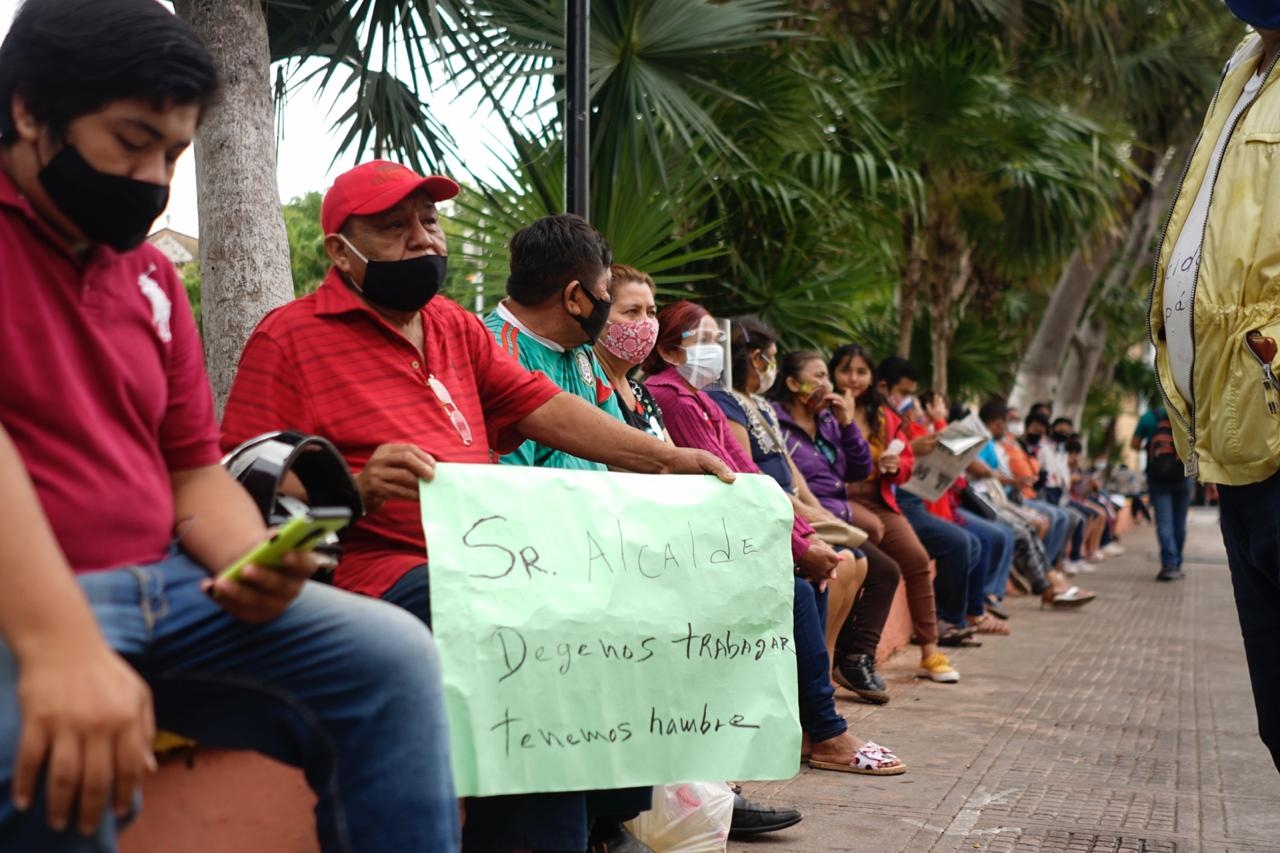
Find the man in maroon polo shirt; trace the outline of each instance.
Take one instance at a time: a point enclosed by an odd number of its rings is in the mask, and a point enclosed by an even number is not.
[[[344,555],[336,574],[337,585],[401,605],[429,623],[430,617],[426,549],[417,502],[419,478],[431,480],[435,462],[488,463],[491,451],[510,452],[527,439],[620,469],[629,471],[732,475],[714,455],[669,445],[633,429],[522,365],[498,345],[479,319],[439,293],[447,268],[447,246],[435,203],[455,196],[459,187],[447,177],[421,177],[400,164],[373,160],[339,176],[321,204],[326,250],[333,264],[319,290],[269,314],[249,338],[223,418],[223,444],[227,449],[261,432],[288,428],[326,437],[338,447],[356,474],[369,513],[344,534]],[[475,804],[464,832],[464,849],[492,850],[521,847],[564,850],[586,848],[586,803],[581,793],[492,798]]]
[[[307,581],[314,564],[294,554],[280,571],[250,565],[237,581],[210,577],[267,536],[254,502],[219,464],[218,430],[196,330],[181,282],[169,262],[143,238],[166,202],[176,159],[188,146],[218,83],[211,57],[190,29],[153,0],[27,0],[0,48],[0,454],[0,849],[26,851],[111,850],[145,773],[153,769],[154,722],[211,746],[253,748],[303,769],[317,796],[317,834],[323,850],[455,850],[459,837],[435,647],[422,623],[397,608]]]

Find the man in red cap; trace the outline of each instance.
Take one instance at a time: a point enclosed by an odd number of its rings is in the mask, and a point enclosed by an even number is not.
[[[428,622],[430,618],[425,542],[417,503],[419,479],[431,480],[436,461],[488,464],[492,452],[511,452],[527,438],[621,471],[731,475],[718,459],[700,451],[677,448],[631,428],[523,366],[498,345],[479,318],[438,293],[447,272],[447,247],[436,204],[457,195],[458,185],[444,176],[423,177],[398,164],[372,160],[339,176],[324,198],[321,216],[331,267],[318,290],[268,314],[248,339],[223,417],[223,446],[227,449],[268,430],[290,429],[323,436],[335,444],[354,471],[368,514],[342,534],[344,555],[335,578],[338,586],[401,605]],[[510,806],[534,823],[562,829],[582,803],[558,801],[574,795],[539,795],[536,808]],[[576,849],[558,836],[539,836],[540,825],[523,828],[524,848]]]

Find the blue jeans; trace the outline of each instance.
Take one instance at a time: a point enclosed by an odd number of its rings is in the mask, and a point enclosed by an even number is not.
[[[932,515],[919,497],[901,489],[897,494],[900,509],[929,555],[936,563],[934,586],[938,619],[953,625],[964,625],[971,585],[971,576],[978,572],[977,589],[981,590],[985,576],[980,565],[981,547],[976,538],[957,525]]]
[[[1066,556],[1066,547],[1073,532],[1072,519],[1067,511],[1055,504],[1036,500],[1026,500],[1025,505],[1046,516],[1050,522],[1050,530],[1044,541],[1044,549],[1050,565],[1055,565]]]
[[[1162,567],[1177,569],[1181,568],[1186,535],[1186,522],[1194,483],[1190,478],[1180,483],[1167,484],[1149,483],[1149,498],[1154,510]]]
[[[800,720],[803,731],[809,735],[813,744],[837,737],[847,730],[846,721],[836,712],[831,677],[832,665],[826,650],[825,637],[827,610],[827,592],[818,592],[814,584],[796,576],[794,588],[794,621],[793,628],[797,659]]]
[[[107,643],[139,671],[152,688],[158,725],[212,747],[251,749],[302,769],[318,800],[315,812],[318,838],[324,851],[456,850],[460,831],[452,780],[439,660],[431,635],[419,621],[395,607],[310,582],[285,613],[270,623],[255,626],[236,621],[198,589],[207,572],[180,552],[156,563],[77,576]],[[108,809],[96,838],[53,832],[46,824],[42,795],[26,814],[14,811],[9,795],[21,720],[16,694],[19,667],[7,646],[0,642],[0,831],[5,851],[113,851],[117,822]]]
[[[1221,527],[1227,551],[1235,598],[1255,702],[1260,737],[1270,751],[1274,764],[1280,770],[1280,658],[1276,653],[1280,646],[1280,474],[1262,482],[1243,486],[1219,486]]]
[[[1003,600],[1007,585],[1014,555],[1015,535],[1012,529],[1005,525],[984,519],[964,509],[957,509],[957,516],[964,530],[977,537],[981,545],[981,563],[985,570],[985,584],[979,596],[978,606],[985,606],[984,595],[991,595]],[[975,604],[971,595],[969,603],[970,613],[976,615],[974,610]]]

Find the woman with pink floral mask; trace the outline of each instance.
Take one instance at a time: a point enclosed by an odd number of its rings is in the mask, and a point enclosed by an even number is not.
[[[665,441],[669,441],[660,409],[644,385],[629,377],[635,368],[642,363],[655,346],[659,327],[655,297],[655,284],[649,275],[631,266],[615,263],[611,268],[610,294],[613,300],[607,324],[595,344],[595,353],[614,389],[617,401],[628,424]]]

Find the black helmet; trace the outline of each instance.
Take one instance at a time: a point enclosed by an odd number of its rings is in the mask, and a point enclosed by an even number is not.
[[[364,509],[358,488],[345,461],[334,445],[326,439],[293,431],[280,431],[260,435],[243,443],[225,456],[221,462],[250,493],[268,526],[281,524],[311,507],[338,507],[350,510],[353,522],[363,515]],[[281,494],[281,487],[286,474],[291,472],[299,478],[308,496],[306,502]]]

